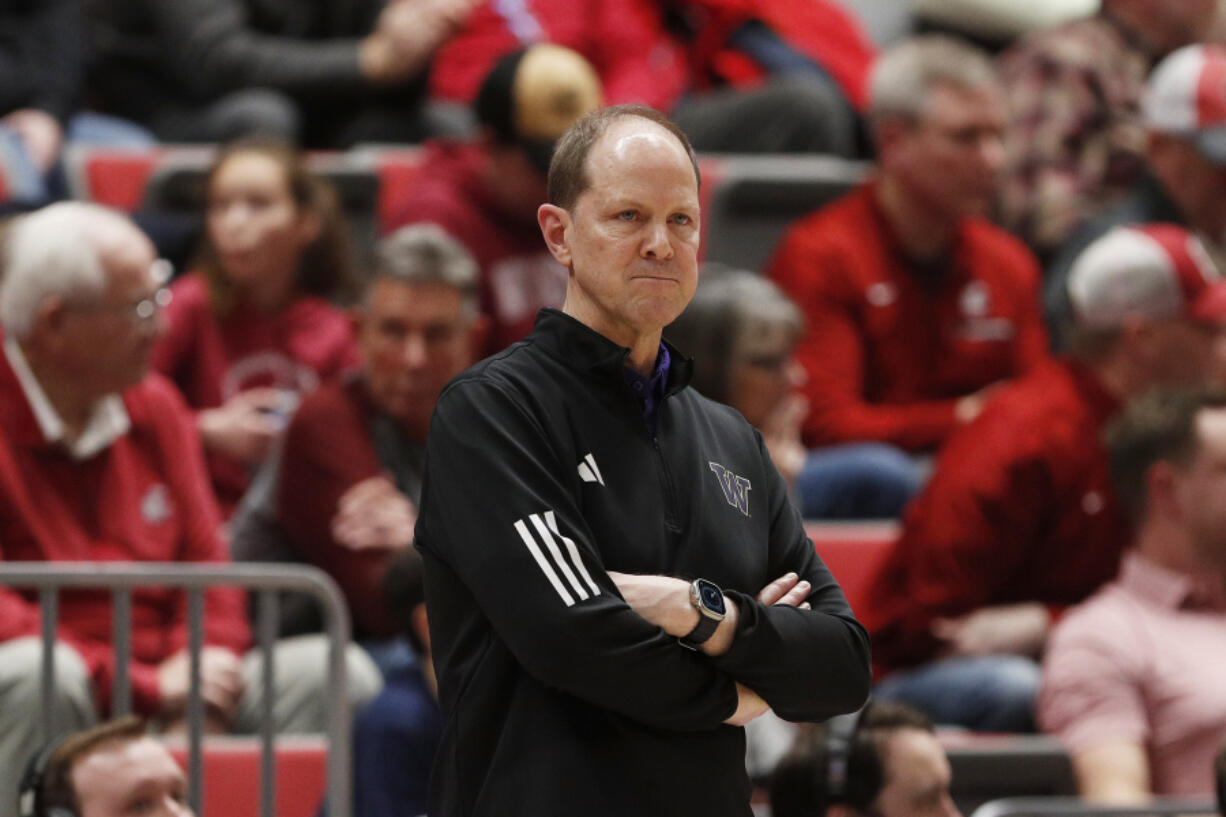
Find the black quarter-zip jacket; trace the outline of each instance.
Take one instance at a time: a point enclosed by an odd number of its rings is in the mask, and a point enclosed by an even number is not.
[[[687,388],[691,364],[674,351],[654,437],[649,433],[640,404],[621,374],[629,352],[561,311],[542,310],[531,336],[455,378],[438,400],[429,437],[416,544],[425,562],[426,600],[445,727],[432,782],[430,817],[523,815],[529,817],[749,816],[744,730],[723,724],[737,707],[736,680],[756,691],[785,719],[814,721],[853,710],[864,701],[870,684],[868,637],[812,545],[758,434],[738,413]],[[739,624],[731,650],[716,659],[685,648],[624,603],[607,571],[710,579],[740,608]],[[753,598],[762,587],[790,570],[811,582],[810,610],[762,605]]]

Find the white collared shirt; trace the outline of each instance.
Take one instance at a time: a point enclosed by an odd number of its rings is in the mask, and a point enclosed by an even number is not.
[[[14,372],[44,437],[48,443],[60,443],[77,461],[84,461],[104,450],[130,430],[131,420],[118,394],[110,394],[98,401],[80,434],[73,439],[68,438],[66,426],[35,377],[16,340],[10,337],[4,340],[3,350]]]

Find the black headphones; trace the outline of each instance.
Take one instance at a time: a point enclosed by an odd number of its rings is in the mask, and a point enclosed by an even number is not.
[[[828,804],[841,803],[861,811],[866,810],[877,797],[882,783],[881,763],[875,745],[861,736],[860,725],[863,717],[871,706],[871,701],[855,712],[834,717],[827,722],[825,742],[825,765],[823,779],[825,790],[824,802]]]
[[[59,736],[47,743],[28,763],[19,783],[18,812],[19,817],[77,817],[74,810],[61,806],[46,808],[44,801],[44,786],[47,768],[53,755],[71,733]]]

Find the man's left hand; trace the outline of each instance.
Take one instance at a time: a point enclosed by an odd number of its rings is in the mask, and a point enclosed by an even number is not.
[[[13,111],[0,119],[0,124],[11,129],[18,134],[30,157],[41,173],[45,174],[50,171],[58,159],[63,141],[63,131],[59,123],[54,117],[42,110],[31,108],[26,108]]]
[[[936,637],[948,643],[947,655],[980,655],[995,654],[1038,655],[1046,641],[1051,622],[1050,614],[1041,603],[1022,603],[1018,604],[985,607],[958,618],[941,618],[934,621],[932,631]]]

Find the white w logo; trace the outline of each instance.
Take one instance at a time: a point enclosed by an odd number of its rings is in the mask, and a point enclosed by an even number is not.
[[[749,480],[733,473],[720,464],[713,462],[709,462],[709,467],[715,474],[726,499],[730,505],[740,510],[744,515],[749,516],[749,506],[748,493],[752,487]]]

